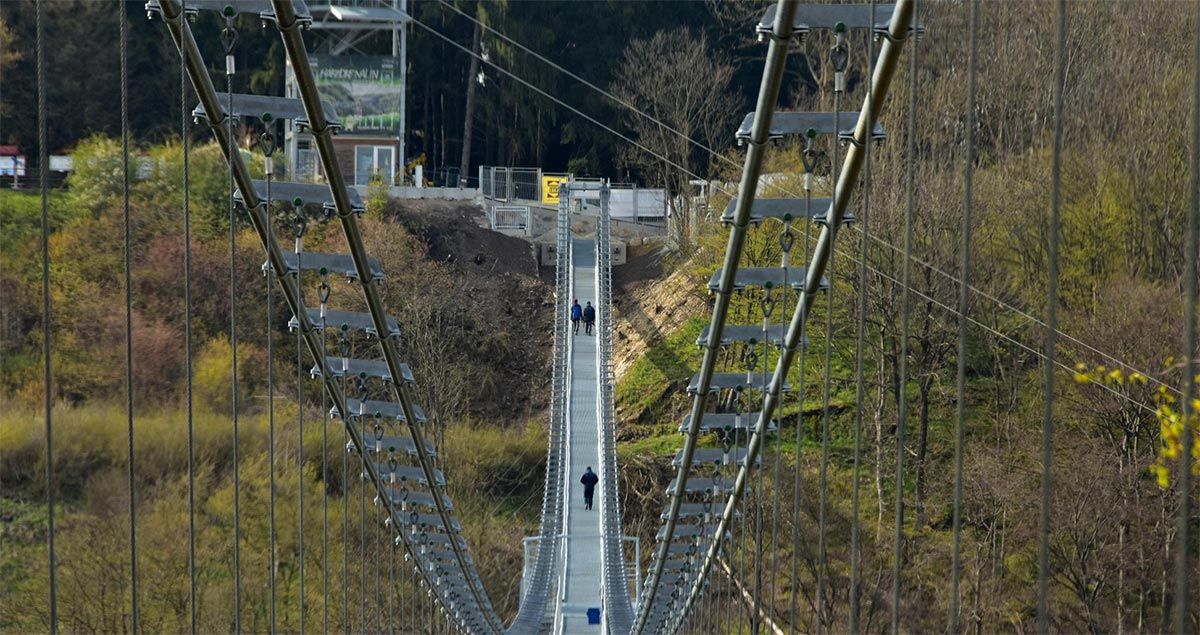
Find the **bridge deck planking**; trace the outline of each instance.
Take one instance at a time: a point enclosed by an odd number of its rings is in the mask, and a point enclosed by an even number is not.
[[[601,632],[599,626],[588,624],[586,609],[601,607],[602,577],[599,500],[602,494],[597,486],[592,511],[585,510],[580,479],[588,466],[598,472],[599,452],[596,407],[598,391],[596,360],[598,337],[586,335],[581,324],[579,334],[573,336],[569,391],[570,395],[569,417],[570,461],[568,475],[569,494],[566,498],[566,586],[562,601],[563,634],[588,634]],[[595,259],[593,240],[572,240],[574,297],[583,305],[588,301],[595,301],[594,275]]]

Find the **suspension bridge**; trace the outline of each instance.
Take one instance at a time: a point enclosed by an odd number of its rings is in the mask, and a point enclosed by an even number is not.
[[[780,419],[785,399],[801,402],[808,387],[788,378],[805,356],[813,308],[841,290],[830,266],[847,227],[870,239],[869,198],[855,190],[871,180],[873,147],[887,139],[887,128],[907,123],[880,120],[906,52],[912,67],[923,30],[915,0],[813,5],[781,0],[750,25],[766,48],[757,103],[734,133],[745,151],[739,183],[724,214],[712,219],[729,228],[723,263],[708,283],[712,312],[697,341],[703,356],[686,389],[691,409],[678,425],[682,440],[661,490],[662,512],[648,564],[628,554],[618,470],[614,359],[613,274],[607,184],[563,183],[555,239],[555,313],[545,479],[539,528],[523,573],[517,615],[506,623],[492,603],[450,497],[427,415],[414,394],[420,379],[406,364],[400,331],[379,290],[388,273],[368,252],[361,225],[364,203],[343,174],[333,144],[341,120],[321,99],[304,37],[313,18],[303,0],[148,0],[146,10],[170,35],[196,106],[181,128],[206,123],[226,159],[230,219],[244,217],[260,239],[271,304],[278,293],[293,316],[289,325],[313,363],[296,369],[321,386],[327,412],[344,426],[347,444],[390,542],[394,585],[397,551],[413,585],[410,606],[387,605],[364,632],[566,633],[795,632],[799,623],[795,589],[787,607],[779,589],[798,574],[778,570],[775,545],[798,538],[779,535],[779,500],[767,513],[758,487],[769,469],[780,484],[785,450],[766,451],[786,433]],[[840,597],[832,591],[827,532],[831,344],[826,342],[824,383],[816,387],[823,405],[819,511],[822,524],[816,569],[816,630],[832,630],[832,603],[847,603],[850,630],[903,630],[904,413],[899,416],[891,615],[887,627],[867,626],[860,604],[864,589],[857,478],[853,488],[854,514],[845,573],[851,587]],[[234,19],[247,14],[263,22],[263,36],[280,38],[299,93],[290,97],[237,93],[232,86],[252,70],[237,67]],[[829,65],[834,106],[831,112],[777,112],[789,50],[818,32],[833,44],[820,61]],[[1052,465],[1056,288],[1052,280],[1048,302],[1040,554],[1030,592],[1038,598],[1038,631],[1049,631],[1047,543]],[[1188,469],[1182,469],[1172,590],[1174,631],[1192,631],[1189,554],[1195,553]],[[310,131],[326,184],[291,183],[276,177],[274,126],[285,119]],[[975,140],[978,1],[971,8],[970,92],[960,305],[960,353],[967,346],[972,156]],[[963,631],[960,589],[965,355],[959,355],[952,579],[947,630]],[[786,199],[758,196],[768,147],[790,136],[799,145],[805,169],[803,190]],[[49,630],[57,632],[54,462],[47,460],[49,596],[45,608]],[[570,189],[596,189],[601,211],[593,232],[573,234]],[[214,11],[226,20],[215,67],[192,29],[193,16]],[[779,245],[778,267],[743,267],[743,253],[752,232],[763,232]],[[138,588],[139,559],[135,523],[130,523],[132,605],[112,610],[128,611],[130,631],[146,630],[139,620],[148,596]],[[38,6],[39,130],[44,210],[46,137],[43,0]],[[867,42],[864,100],[851,104],[847,82],[853,36]],[[311,252],[305,245],[306,228],[316,221],[339,228],[346,248],[340,253]],[[567,319],[573,298],[593,298],[598,318],[594,334],[573,332]],[[861,443],[864,320],[857,321],[855,468]],[[1192,241],[1188,254],[1187,352],[1195,349],[1196,248]],[[1065,65],[1065,7],[1059,1],[1055,122],[1061,121]],[[229,629],[244,631],[239,532],[249,529],[235,525],[233,572],[237,597]],[[258,158],[238,149],[238,125],[253,118],[265,128]],[[577,480],[591,466],[600,480],[595,508],[585,510]],[[196,631],[195,508],[188,538],[193,547],[188,605]],[[336,306],[335,286],[361,294],[363,312]],[[1053,224],[1057,227],[1061,125],[1056,126]],[[911,231],[904,241],[905,329],[908,325]],[[55,440],[50,393],[46,388],[46,453],[52,456]],[[50,315],[50,259],[43,237],[44,313]],[[233,461],[238,462],[237,372],[234,368]],[[45,384],[52,384],[49,320],[45,321]],[[1183,421],[1191,417],[1192,382],[1182,393]],[[128,242],[129,154],[125,146],[126,246]],[[650,150],[573,107],[561,104],[646,151]],[[738,544],[745,561],[734,576],[730,556]],[[1051,238],[1051,278],[1057,277],[1057,239]],[[1183,427],[1183,457],[1191,453],[1190,427]],[[749,300],[750,312],[731,310],[739,298]],[[915,176],[906,176],[910,214]],[[828,164],[828,186],[813,177]],[[262,179],[255,179],[251,161],[262,161]],[[829,309],[824,334],[831,337],[834,312]],[[122,64],[125,58],[126,18],[122,12]],[[801,452],[801,427],[796,425],[794,453]],[[865,281],[868,262],[861,257],[857,273]],[[130,453],[135,441],[130,403]],[[240,293],[233,276],[227,293]],[[234,486],[235,524],[240,499]]]

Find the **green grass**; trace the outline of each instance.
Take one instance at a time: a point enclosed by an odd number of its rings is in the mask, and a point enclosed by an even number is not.
[[[706,322],[705,317],[694,317],[687,321],[667,337],[651,346],[626,372],[616,387],[617,407],[624,412],[628,412],[643,420],[662,422],[662,418],[667,414],[674,395],[669,393],[669,387],[675,382],[688,382],[700,360],[700,351],[695,343]]]

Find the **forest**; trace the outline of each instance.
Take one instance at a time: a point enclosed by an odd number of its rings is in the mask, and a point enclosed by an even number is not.
[[[885,632],[897,598],[904,632],[947,631],[955,486],[959,284],[964,228],[972,236],[968,292],[959,631],[974,633],[1035,630],[1042,453],[1056,22],[1054,4],[1038,0],[980,3],[977,109],[968,117],[969,1],[921,1],[923,35],[905,55],[880,119],[888,139],[873,148],[872,172],[851,203],[858,221],[840,232],[830,277],[834,291],[816,302],[805,351],[751,497],[692,633],[717,619],[723,632],[750,632],[738,588],[754,579],[754,544],[774,544],[763,586],[772,621],[804,632],[849,630],[852,519],[862,532],[859,596],[863,631]],[[261,249],[242,221],[229,222],[222,157],[198,127],[191,135],[192,285],[201,292],[187,312],[182,297],[183,239],[178,58],[158,24],[129,2],[132,141],[157,168],[134,184],[134,397],[140,441],[135,469],[140,541],[150,546],[142,565],[146,629],[187,630],[188,425],[196,434],[200,631],[230,630],[233,510],[228,279],[238,278],[242,524],[262,530],[277,503],[277,538],[243,528],[247,629],[263,630],[269,619],[266,578],[278,577],[281,631],[324,618],[322,571],[335,581],[329,627],[371,627],[389,602],[413,599],[411,583],[377,583],[382,554],[369,498],[347,481],[346,449],[315,384],[297,378],[298,352],[285,307],[266,305]],[[1176,557],[1179,449],[1179,396],[1187,380],[1183,314],[1191,183],[1197,22],[1184,3],[1132,0],[1118,3],[1068,2],[1062,162],[1061,250],[1049,537],[1051,630],[1093,633],[1170,631],[1172,564]],[[701,359],[694,340],[709,316],[705,284],[723,256],[728,231],[713,219],[735,190],[742,158],[732,130],[754,103],[764,49],[751,32],[764,3],[696,2],[459,2],[454,5],[615,96],[605,97],[468,21],[439,1],[416,2],[414,15],[608,126],[658,154],[654,156],[484,64],[473,111],[470,164],[537,165],[665,186],[677,196],[661,279],[618,299],[618,330],[640,313],[659,315],[662,328],[618,379],[625,530],[651,545],[689,397],[682,390]],[[129,603],[121,163],[115,16],[107,3],[62,0],[51,4],[51,151],[72,150],[77,168],[51,197],[57,493],[60,498],[60,611],[69,630],[126,631]],[[427,408],[438,415],[443,466],[486,588],[504,616],[516,610],[521,537],[535,532],[544,469],[551,283],[516,258],[482,274],[440,250],[438,214],[375,192],[363,223],[369,246],[392,278],[385,288]],[[36,193],[0,191],[0,590],[0,631],[45,630],[45,459],[42,427],[40,206]],[[416,28],[410,38],[409,142],[438,166],[460,165],[470,63],[467,56]],[[0,2],[0,142],[35,150],[32,1]],[[827,37],[813,35],[789,57],[780,110],[831,110],[834,106]],[[283,54],[279,42],[248,21],[238,25],[251,90],[282,91]],[[758,196],[795,197],[804,190],[803,141],[773,145]],[[769,267],[780,262],[780,224],[768,221],[753,232],[741,265]],[[869,41],[855,32],[844,110],[856,110],[866,93]],[[335,227],[317,223],[303,240],[333,249],[344,244]],[[826,195],[836,148],[825,144],[813,195]],[[747,292],[730,315],[755,324],[762,297]],[[192,392],[186,391],[185,315],[190,315]],[[707,201],[691,200],[693,172],[713,186]],[[202,19],[196,28],[216,52],[218,21]],[[1200,557],[1200,518],[1192,516],[1188,558]],[[967,168],[973,177],[972,222],[963,228]],[[635,114],[616,100],[637,106],[688,138]],[[974,163],[967,166],[967,125],[974,120]],[[1192,630],[1200,629],[1200,604],[1188,606]],[[798,226],[797,246],[809,250],[811,232]],[[353,305],[352,288],[337,284],[336,297]],[[911,229],[912,259],[905,259],[903,240]],[[279,241],[295,238],[281,217]],[[896,527],[897,490],[906,515]],[[1200,450],[1186,461],[1200,475]],[[331,551],[318,549],[327,526]]]
[[[600,0],[565,2],[416,0],[412,9],[414,19],[462,46],[473,48],[519,77],[605,122],[624,116],[614,103],[560,74],[544,72],[540,62],[492,33],[474,34],[479,27],[469,17],[546,56],[600,87],[615,83],[627,42],[673,31],[685,39],[697,38],[704,52],[729,61],[755,59],[753,32],[743,27],[759,9],[711,0],[684,3],[662,0],[635,2]],[[472,56],[423,28],[412,26],[409,35],[407,108],[409,160],[422,153],[427,156],[427,171],[461,166],[465,121],[471,121],[473,132],[467,174],[479,165],[539,166],[547,170],[630,178],[639,174],[637,163],[622,162],[622,141],[577,117],[490,65],[472,65]],[[60,44],[47,50],[47,64],[56,79],[49,88],[51,153],[67,152],[91,134],[119,135],[118,19],[109,3],[82,0],[58,0],[47,5],[48,34]],[[160,23],[146,19],[142,2],[125,2],[129,21],[130,123],[136,137],[150,143],[176,137],[179,115],[178,82],[177,53]],[[4,108],[0,113],[0,143],[13,144],[28,152],[35,144],[34,35],[33,0],[11,0],[0,4],[0,14],[6,26],[0,37],[6,57],[0,67]],[[284,87],[284,53],[278,38],[262,37],[259,21],[243,17],[236,22],[238,36],[237,63],[250,71],[235,90],[280,95]],[[758,77],[751,65],[731,64],[729,77],[712,77],[716,93],[730,92],[735,102],[752,100]],[[220,19],[206,14],[195,24],[197,39],[219,49]],[[357,49],[368,54],[391,54],[390,33],[368,37]],[[732,145],[732,137],[723,133],[706,141],[722,148]],[[466,118],[468,86],[474,84],[470,119]],[[583,33],[570,25],[594,25]]]

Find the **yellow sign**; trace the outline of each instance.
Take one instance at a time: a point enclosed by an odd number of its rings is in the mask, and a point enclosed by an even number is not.
[[[545,204],[557,204],[559,201],[559,185],[569,180],[567,175],[543,175],[541,181],[541,202]]]

